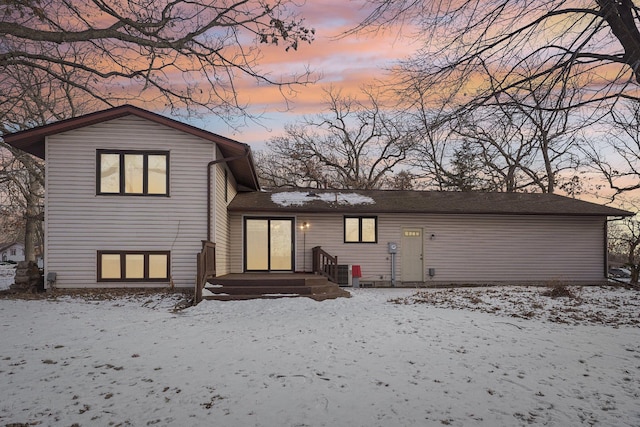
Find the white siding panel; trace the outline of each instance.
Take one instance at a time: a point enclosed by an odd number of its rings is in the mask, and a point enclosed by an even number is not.
[[[230,260],[230,273],[243,273],[243,215],[236,213],[229,213],[230,235],[230,240],[229,244],[230,250],[229,256]]]
[[[306,221],[310,226],[306,234],[306,246],[303,235],[296,226],[296,270],[302,271],[305,255],[307,270],[312,268],[311,248],[317,245],[338,258],[340,264],[360,264],[363,275],[361,282],[387,283],[391,282],[391,259],[387,249],[387,242],[395,242],[400,246],[395,262],[397,282],[402,282],[402,227],[420,228],[424,229],[424,276],[430,284],[468,283],[572,281],[581,282],[595,282],[604,280],[604,218],[585,217],[466,215],[415,215],[386,214],[378,216],[378,244],[352,244],[343,242],[343,216],[326,214],[300,214],[296,216],[298,226]],[[242,215],[234,213],[231,218],[231,263],[233,272],[242,272]],[[428,279],[428,268],[435,268],[435,277]],[[259,212],[246,214],[260,216]]]
[[[436,268],[435,281],[507,281],[516,279],[520,281],[596,281],[604,279],[604,223],[603,218],[530,216],[496,216],[492,217],[468,216],[465,221],[453,221],[440,215],[424,222],[425,236],[425,268]]]
[[[130,116],[49,137],[46,144],[46,188],[47,208],[45,213],[46,229],[46,255],[45,270],[57,273],[57,286],[70,288],[95,286],[104,287],[105,283],[97,283],[97,250],[171,250],[171,273],[175,286],[185,287],[194,285],[196,266],[196,253],[200,250],[201,240],[206,239],[206,164],[213,159],[214,147],[210,142],[140,118]],[[165,150],[170,152],[170,197],[96,195],[96,149],[149,150]],[[166,286],[168,282],[146,283],[141,286]],[[105,286],[133,286],[124,283]]]
[[[215,226],[216,256],[216,271],[217,275],[222,275],[230,273],[230,233],[229,218],[227,208],[228,204],[232,201],[236,194],[236,183],[226,164],[222,163],[217,165],[215,171],[216,180],[215,191],[215,217],[216,215]],[[227,179],[225,182],[225,169],[227,172]],[[225,196],[225,186],[226,188],[226,199]]]

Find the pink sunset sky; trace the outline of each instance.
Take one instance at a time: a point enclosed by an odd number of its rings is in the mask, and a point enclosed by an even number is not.
[[[300,10],[305,20],[304,25],[316,29],[315,39],[311,44],[301,43],[297,51],[285,52],[284,47],[260,46],[263,53],[259,68],[275,79],[293,73],[302,74],[308,67],[318,82],[305,86],[296,86],[293,93],[286,92],[287,103],[277,87],[257,87],[253,81],[247,81],[239,86],[239,94],[241,101],[247,104],[251,113],[262,116],[258,123],[250,122],[238,129],[234,129],[217,119],[207,118],[192,124],[204,127],[208,130],[251,145],[254,150],[261,150],[267,140],[282,133],[285,124],[295,122],[305,115],[312,115],[325,112],[322,91],[331,87],[345,94],[356,95],[362,85],[372,84],[386,77],[388,68],[392,67],[396,61],[407,57],[419,47],[419,43],[409,37],[411,31],[398,29],[376,34],[338,37],[344,32],[356,26],[368,14],[361,6],[363,2],[336,0],[308,1]]]
[[[297,51],[285,51],[284,47],[260,46],[263,53],[258,68],[274,79],[294,73],[301,74],[309,68],[318,80],[312,85],[294,87],[294,93],[286,93],[286,101],[278,88],[263,86],[257,87],[255,81],[243,80],[237,87],[240,101],[247,104],[249,112],[260,117],[258,122],[248,120],[244,126],[233,128],[220,119],[212,116],[191,120],[194,125],[250,145],[254,151],[261,151],[266,147],[265,143],[272,138],[284,134],[284,125],[298,122],[305,116],[326,113],[326,104],[323,100],[324,90],[331,88],[339,90],[345,95],[359,95],[361,86],[373,85],[388,78],[390,68],[422,47],[413,27],[391,28],[383,32],[339,37],[346,31],[353,29],[368,15],[368,10],[361,8],[365,0],[330,0],[314,1],[308,0],[301,8],[301,14],[305,20],[304,25],[316,30],[315,40],[310,44],[302,43]],[[606,203],[610,202],[611,191],[600,189],[597,195],[582,196],[592,201]],[[599,175],[590,174],[592,182],[599,182]],[[620,207],[630,208],[619,202]]]

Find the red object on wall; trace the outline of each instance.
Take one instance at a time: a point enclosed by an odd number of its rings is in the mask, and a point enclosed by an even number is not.
[[[352,277],[355,278],[361,278],[362,276],[361,270],[361,266],[359,265],[353,265],[352,268]]]

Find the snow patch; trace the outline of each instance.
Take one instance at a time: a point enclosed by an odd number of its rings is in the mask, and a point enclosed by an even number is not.
[[[281,206],[301,206],[314,201],[321,201],[326,203],[342,205],[358,205],[375,204],[375,202],[372,198],[351,192],[328,193],[300,192],[293,191],[295,192],[285,192],[272,194],[271,197],[272,202]]]
[[[276,293],[272,294],[263,294],[263,296],[268,297],[296,297],[300,296],[300,294],[292,293],[286,294],[288,293]]]
[[[202,295],[203,297],[208,296],[212,296],[216,295],[216,294],[212,292],[205,288],[203,288],[202,291]]]
[[[14,283],[14,279],[16,270],[16,264],[0,264],[0,290],[5,290],[9,289],[12,284]]]

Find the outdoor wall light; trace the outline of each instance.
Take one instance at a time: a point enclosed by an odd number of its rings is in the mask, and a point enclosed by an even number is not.
[[[435,234],[432,233],[430,236],[430,240],[434,240],[435,238]]]
[[[302,231],[306,231],[309,227],[309,224],[307,222],[303,222],[300,227],[300,228]]]

